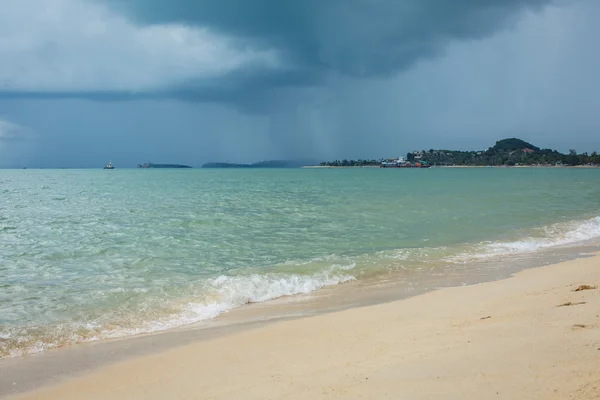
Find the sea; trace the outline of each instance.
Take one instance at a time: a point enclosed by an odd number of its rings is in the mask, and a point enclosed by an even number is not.
[[[582,247],[600,241],[600,168],[443,168],[415,169],[341,168],[301,168],[297,169],[230,169],[0,170],[0,358],[17,357],[78,343],[126,337],[205,324],[234,311],[239,315],[257,304],[336,293],[336,289],[375,290],[385,282],[397,295],[408,294],[417,286],[428,290],[450,284],[473,284],[486,279],[499,279],[523,267],[539,265],[557,257],[578,257]]]

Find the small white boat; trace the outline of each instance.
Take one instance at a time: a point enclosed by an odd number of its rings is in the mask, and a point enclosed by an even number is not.
[[[104,169],[114,169],[114,165],[113,167],[112,162],[111,160],[109,163],[104,166]]]

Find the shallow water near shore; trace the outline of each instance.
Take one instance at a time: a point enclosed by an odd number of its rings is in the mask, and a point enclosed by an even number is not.
[[[54,349],[24,357],[0,359],[0,397],[15,395],[53,385],[72,378],[85,375],[90,372],[115,363],[124,362],[139,357],[154,355],[182,346],[238,333],[251,329],[259,329],[276,322],[313,316],[355,308],[380,304],[403,299],[446,287],[472,285],[505,278],[524,269],[542,266],[583,257],[590,257],[600,252],[600,243],[589,243],[584,245],[555,248],[541,251],[532,257],[513,257],[503,260],[461,268],[445,274],[431,274],[421,271],[401,271],[370,279],[356,280],[343,285],[329,287],[304,295],[288,296],[265,302],[252,304],[221,315],[217,318],[165,331],[81,344],[60,349]]]
[[[258,170],[113,170],[52,170],[0,171],[0,357],[13,357],[78,343],[188,327],[208,327],[227,323],[302,315],[392,299],[441,286],[466,284],[503,277],[521,267],[577,256],[576,246],[593,242],[600,234],[600,171],[596,169],[535,169],[432,169],[428,170],[330,169]]]

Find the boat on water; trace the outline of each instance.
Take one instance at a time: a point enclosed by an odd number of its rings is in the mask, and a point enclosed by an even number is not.
[[[105,165],[103,169],[110,169],[110,170],[114,169],[114,167],[111,160],[110,162],[109,162],[109,163]]]

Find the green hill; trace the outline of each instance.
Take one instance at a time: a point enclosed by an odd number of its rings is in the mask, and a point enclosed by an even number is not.
[[[532,144],[517,138],[508,138],[497,141],[494,146],[485,151],[461,151],[443,150],[415,151],[407,155],[407,160],[420,160],[425,161],[432,165],[484,166],[541,165],[575,165],[600,164],[600,156],[595,152],[590,155],[586,153],[578,154],[575,150],[571,150],[567,155],[551,149],[542,149]]]
[[[500,140],[496,142],[495,146],[491,147],[490,150],[497,152],[516,150],[520,150],[529,149],[536,151],[540,151],[540,148],[533,145],[520,139],[514,138],[510,138],[506,139]]]

